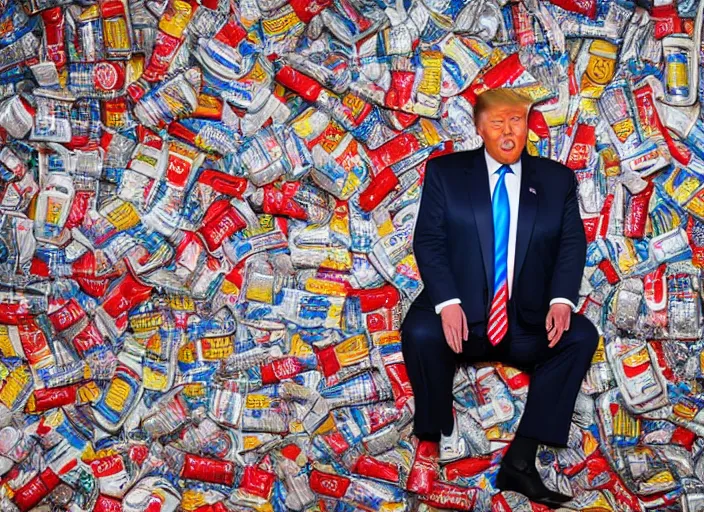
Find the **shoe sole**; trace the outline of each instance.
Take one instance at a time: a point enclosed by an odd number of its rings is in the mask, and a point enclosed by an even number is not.
[[[557,502],[552,500],[546,499],[536,499],[526,495],[522,493],[518,490],[510,488],[506,483],[505,476],[500,469],[496,479],[496,487],[502,492],[514,492],[522,495],[529,499],[531,502],[536,503],[547,506],[554,509],[558,509],[564,507],[564,503],[571,501],[567,500],[563,502]]]

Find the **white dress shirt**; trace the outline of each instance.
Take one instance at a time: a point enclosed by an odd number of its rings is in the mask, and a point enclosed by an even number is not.
[[[509,294],[511,298],[514,268],[516,239],[519,204],[521,175],[522,167],[520,159],[518,161],[510,165],[513,172],[505,174],[505,183],[508,196],[510,212],[510,218],[507,263],[507,274]],[[494,191],[499,177],[495,172],[500,168],[502,164],[494,159],[485,149],[484,152],[488,171],[491,197],[493,198]],[[435,311],[438,315],[444,307],[451,304],[457,304],[461,303],[460,298],[454,298],[443,302],[435,306]],[[574,311],[575,306],[570,300],[563,298],[554,298],[550,301],[550,305],[557,303],[569,304]],[[493,296],[493,289],[490,294]]]

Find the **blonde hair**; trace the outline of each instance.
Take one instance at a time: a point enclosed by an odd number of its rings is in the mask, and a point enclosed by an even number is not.
[[[510,105],[515,106],[521,105],[526,107],[527,112],[533,104],[532,99],[511,88],[496,88],[494,89],[489,89],[478,95],[473,110],[475,123],[478,122],[481,113],[491,108],[499,105],[504,106]]]

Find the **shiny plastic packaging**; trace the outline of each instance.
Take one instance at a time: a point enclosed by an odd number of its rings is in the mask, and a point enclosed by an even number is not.
[[[315,0],[0,0],[0,510],[89,512],[414,511],[452,510],[543,512],[524,497],[495,488],[497,466],[520,421],[530,383],[530,373],[492,362],[460,368],[454,380],[454,430],[436,445],[412,437],[415,400],[403,357],[400,324],[424,286],[412,248],[427,160],[480,147],[473,110],[479,93],[495,87],[514,87],[532,100],[526,152],[560,161],[575,173],[588,250],[577,309],[596,325],[601,339],[579,393],[567,449],[541,447],[535,465],[547,484],[575,496],[566,508],[596,512],[699,511],[704,504],[704,429],[701,271],[704,267],[704,128],[701,52],[704,1],[565,0],[508,2]]]

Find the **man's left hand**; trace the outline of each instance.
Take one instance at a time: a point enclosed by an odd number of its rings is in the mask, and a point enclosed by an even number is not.
[[[559,342],[563,333],[570,329],[571,309],[570,305],[559,303],[551,305],[546,320],[546,330],[548,335],[549,347],[552,348]]]

